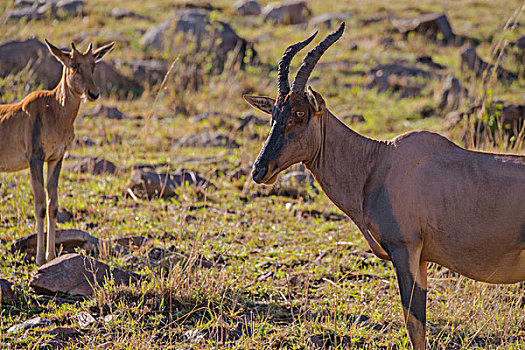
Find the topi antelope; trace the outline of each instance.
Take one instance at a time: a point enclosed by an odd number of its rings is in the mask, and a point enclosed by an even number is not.
[[[37,223],[37,246],[36,263],[40,265],[55,258],[55,227],[58,208],[57,187],[64,153],[74,138],[74,124],[82,97],[92,101],[99,97],[99,89],[92,80],[96,63],[102,59],[114,46],[114,42],[93,51],[91,43],[85,52],[79,52],[73,43],[70,51],[59,49],[46,41],[48,49],[63,65],[63,73],[60,81],[53,91],[38,91],[31,93],[21,101],[14,104],[0,105],[0,172],[12,172],[29,168],[34,195],[34,205]],[[44,252],[44,220],[47,212],[48,216],[47,237],[47,250]],[[47,208],[44,186],[43,165],[47,161]]]
[[[276,100],[269,97],[243,96],[255,108],[272,115],[270,133],[253,166],[252,177],[256,183],[270,184],[275,181],[279,173],[295,163],[302,162],[312,173],[330,199],[351,218],[362,233],[373,251],[379,258],[392,261],[396,272],[406,325],[414,349],[425,349],[427,274],[427,262],[434,262],[476,280],[491,283],[513,283],[525,280],[525,156],[483,153],[465,150],[440,135],[424,131],[410,132],[397,137],[390,141],[379,141],[367,138],[351,130],[328,110],[322,97],[310,87],[305,91],[307,80],[316,63],[327,49],[340,38],[344,30],[344,22],[337,31],[327,37],[307,55],[297,74],[290,91],[287,77],[290,62],[293,56],[313,40],[314,36],[288,47],[281,59],[278,72],[278,95]]]

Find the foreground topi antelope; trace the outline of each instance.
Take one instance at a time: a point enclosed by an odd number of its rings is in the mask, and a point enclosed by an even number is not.
[[[270,133],[253,166],[252,177],[256,183],[272,184],[279,173],[295,163],[302,162],[312,173],[330,199],[354,221],[375,254],[380,258],[392,261],[397,276],[406,325],[414,349],[425,349],[427,273],[427,262],[434,262],[476,280],[491,283],[513,283],[525,280],[525,156],[484,153],[465,150],[440,135],[424,131],[410,132],[397,137],[390,141],[379,141],[367,138],[351,130],[328,110],[321,95],[309,88],[305,91],[307,80],[315,65],[322,55],[344,32],[344,22],[337,31],[326,38],[307,55],[297,74],[290,92],[288,81],[289,64],[294,55],[312,41],[314,36],[287,48],[279,63],[277,100],[267,97],[245,96],[246,101],[254,107],[272,116]]]
[[[63,73],[60,81],[53,91],[37,91],[31,93],[21,101],[14,104],[0,105],[0,172],[12,172],[22,170],[29,167],[34,196],[34,205],[37,224],[37,246],[36,263],[40,265],[55,258],[55,229],[58,205],[57,187],[64,153],[74,138],[74,124],[82,97],[92,101],[99,97],[99,89],[93,81],[94,65],[114,47],[114,42],[93,51],[91,43],[85,52],[78,52],[73,43],[70,51],[59,49],[46,41],[48,49],[63,64]],[[47,208],[44,186],[43,165],[47,161]],[[47,236],[47,249],[45,252],[44,237],[44,221],[47,212],[48,217]]]

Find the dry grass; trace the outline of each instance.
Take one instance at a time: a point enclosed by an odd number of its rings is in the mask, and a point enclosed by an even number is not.
[[[138,262],[130,263],[125,256],[101,255],[97,257],[111,265],[141,273],[145,278],[133,288],[109,286],[99,289],[95,297],[82,300],[65,296],[44,297],[34,294],[27,285],[36,267],[8,253],[8,243],[0,251],[0,276],[15,283],[18,301],[1,307],[0,342],[2,348],[39,348],[48,338],[42,331],[16,337],[5,332],[11,326],[36,315],[49,317],[55,324],[80,328],[74,316],[83,309],[94,315],[97,321],[66,348],[109,349],[308,349],[323,343],[324,348],[367,349],[402,349],[408,346],[396,281],[391,264],[375,258],[353,223],[301,215],[306,211],[317,211],[324,214],[341,214],[325,196],[312,191],[295,199],[271,194],[271,189],[257,186],[245,175],[237,179],[229,177],[240,169],[248,169],[268,131],[268,126],[252,124],[239,131],[239,117],[254,112],[241,99],[243,93],[275,95],[276,62],[289,42],[302,39],[315,28],[275,26],[259,19],[235,16],[230,1],[216,1],[213,16],[230,23],[239,34],[255,42],[262,64],[242,71],[230,63],[221,75],[208,74],[205,58],[182,51],[175,55],[142,51],[138,43],[141,31],[165,19],[180,2],[163,0],[114,2],[87,0],[86,15],[62,21],[3,22],[0,41],[45,35],[55,43],[120,41],[111,59],[165,58],[172,66],[161,85],[149,87],[139,99],[121,101],[115,96],[104,96],[100,104],[116,106],[128,115],[122,120],[80,117],[76,123],[77,139],[89,138],[95,146],[72,146],[70,153],[76,156],[102,156],[127,169],[121,176],[101,176],[63,172],[60,181],[60,205],[73,213],[74,219],[60,228],[83,228],[99,238],[136,235],[150,237],[154,245],[186,254],[188,260],[149,264],[147,247],[132,251]],[[430,81],[419,97],[405,98],[365,88],[363,73],[378,64],[402,58],[412,64],[418,55],[426,54],[447,67],[446,71],[468,81],[459,68],[460,47],[436,45],[416,35],[406,40],[393,31],[387,16],[405,17],[427,11],[446,11],[456,32],[481,39],[478,52],[483,58],[492,57],[493,63],[517,71],[516,63],[500,54],[507,43],[522,34],[520,1],[510,1],[500,4],[489,1],[423,1],[415,5],[406,1],[339,2],[326,0],[309,2],[315,14],[342,11],[354,13],[344,37],[328,52],[311,78],[311,85],[323,94],[331,111],[341,117],[362,113],[367,122],[351,124],[358,131],[377,138],[389,138],[402,132],[422,128],[444,133],[446,125],[439,113],[421,119],[421,109],[438,105],[431,97],[441,82]],[[521,349],[525,347],[524,284],[496,286],[472,281],[432,264],[429,268],[428,344],[431,349]],[[124,195],[131,167],[137,163],[168,164],[157,170],[191,169],[212,180],[219,188],[204,194],[182,187],[177,198],[145,200]],[[26,170],[18,173],[0,174],[0,239],[5,243],[34,231],[32,193]],[[483,105],[498,100],[523,104],[523,79],[507,87],[492,79],[470,86]],[[174,142],[185,135],[206,130],[221,132],[240,143],[241,148],[174,148]],[[24,72],[0,81],[1,102],[13,102],[38,86],[24,80]],[[126,7],[150,19],[115,19],[106,15],[115,6]],[[511,150],[500,135],[494,144],[472,145],[486,150],[522,153],[517,145]],[[203,256],[216,264],[211,268],[199,268],[195,265]],[[218,112],[196,122],[191,117],[202,112]],[[459,127],[446,135],[460,144]],[[0,3],[0,11],[12,7],[13,1]],[[82,105],[80,115],[95,104]],[[298,67],[301,60],[295,60],[290,71]],[[522,133],[515,145],[524,142]],[[321,28],[320,37],[329,31]],[[357,50],[348,50],[356,42]]]

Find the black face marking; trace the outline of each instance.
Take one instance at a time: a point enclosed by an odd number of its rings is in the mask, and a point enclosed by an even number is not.
[[[289,102],[287,101],[279,105],[274,106],[271,121],[272,126],[270,133],[259,154],[259,155],[254,163],[253,170],[257,169],[260,167],[267,167],[268,162],[277,158],[280,154],[286,143],[284,135],[287,121],[290,116],[291,108]]]
[[[380,230],[382,239],[379,243],[384,250],[388,253],[394,265],[400,289],[401,299],[403,307],[407,310],[419,321],[424,325],[426,321],[426,289],[421,288],[415,281],[414,277],[410,271],[408,266],[409,256],[408,250],[400,229],[394,214],[388,192],[384,185],[380,185],[372,191],[365,201],[365,207],[369,212],[373,220],[378,226]]]

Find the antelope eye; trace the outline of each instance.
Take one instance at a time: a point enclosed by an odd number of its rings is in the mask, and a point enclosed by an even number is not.
[[[79,67],[79,65],[77,64],[72,64],[71,67],[73,70],[77,70]]]
[[[289,119],[287,123],[288,126],[292,126],[293,124],[293,120],[291,119]]]
[[[299,117],[303,117],[305,113],[302,111],[298,111],[297,113],[296,111],[296,115]]]

